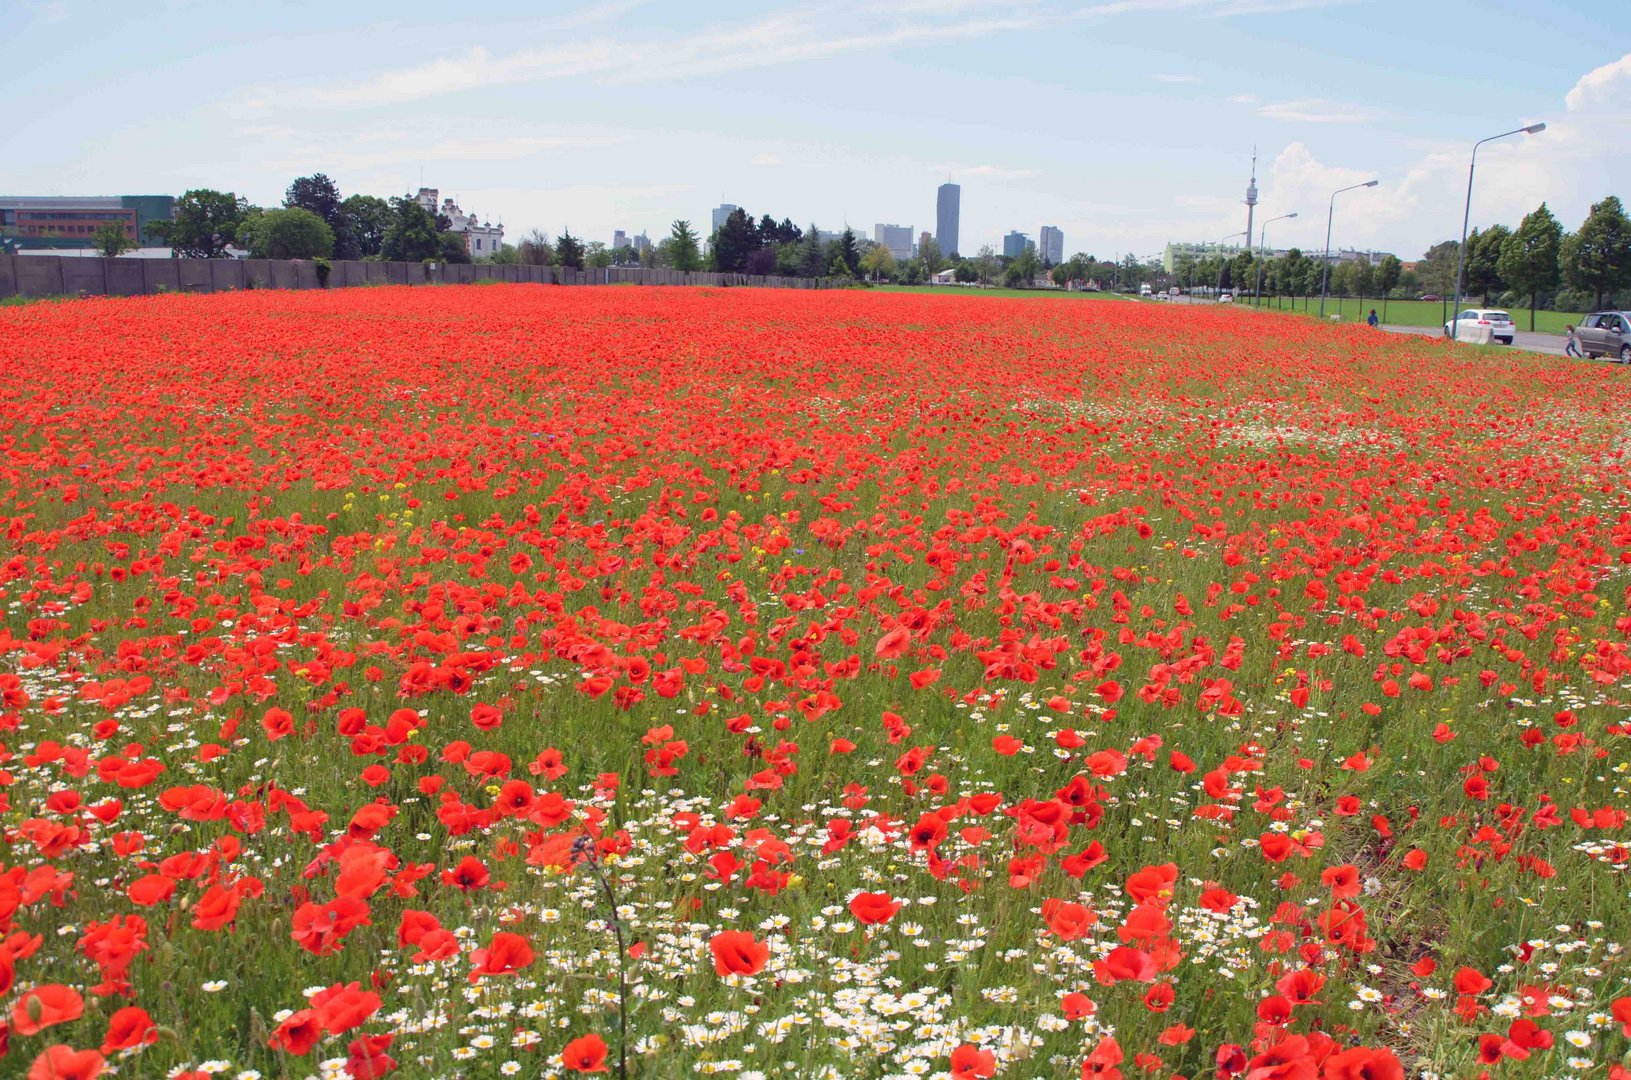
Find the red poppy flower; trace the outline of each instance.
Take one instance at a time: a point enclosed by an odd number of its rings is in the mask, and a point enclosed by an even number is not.
[[[850,902],[849,908],[852,915],[863,925],[873,925],[887,922],[902,908],[902,902],[895,900],[886,892],[873,893],[869,892],[858,893]]]
[[[596,1073],[609,1071],[606,1062],[608,1046],[598,1034],[588,1034],[568,1042],[560,1054],[561,1065],[569,1071],[584,1073]]]
[[[954,1049],[950,1056],[950,1069],[953,1080],[983,1080],[994,1076],[996,1069],[994,1052],[968,1044],[963,1044]]]
[[[714,956],[716,971],[721,977],[732,975],[750,976],[757,974],[763,969],[769,958],[769,948],[767,944],[756,941],[751,934],[745,931],[722,931],[715,934],[710,941],[710,949]]]

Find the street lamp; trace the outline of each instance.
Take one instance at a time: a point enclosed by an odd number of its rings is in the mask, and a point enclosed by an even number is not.
[[[1324,319],[1329,269],[1330,241],[1331,237],[1332,223],[1334,216],[1334,201],[1337,194],[1361,188],[1373,188],[1378,186],[1379,181],[1374,180],[1339,189],[1332,194],[1328,211],[1328,227],[1322,271],[1320,317]]]
[[[1214,300],[1221,292],[1221,282],[1226,262],[1222,250],[1223,245],[1229,240],[1239,236],[1245,236],[1249,248],[1249,232],[1239,232],[1229,234],[1221,239],[1218,244],[1219,249],[1219,264],[1216,288],[1214,294]]]
[[[1517,134],[1536,134],[1545,130],[1546,124],[1541,122],[1480,140],[1474,144],[1469,172],[1469,177],[1461,243],[1458,249],[1458,264],[1455,303],[1456,313],[1452,318],[1450,336],[1453,341],[1457,337],[1463,287],[1463,272],[1465,260],[1465,248],[1468,225],[1470,217],[1470,205],[1477,150],[1485,143]]]
[[[1292,219],[1299,216],[1295,211],[1281,216],[1265,220],[1260,229],[1260,240],[1256,284],[1254,288],[1255,298],[1255,306],[1261,307],[1261,289],[1264,257],[1266,252],[1266,225],[1271,222],[1281,220]]]

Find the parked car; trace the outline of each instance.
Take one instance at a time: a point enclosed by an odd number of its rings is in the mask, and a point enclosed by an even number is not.
[[[1419,300],[1425,302],[1440,302],[1443,298],[1437,294],[1424,294],[1419,297]]]
[[[1579,348],[1588,357],[1613,356],[1623,363],[1631,363],[1631,312],[1610,311],[1590,314],[1582,320],[1576,332]]]
[[[1494,309],[1467,309],[1459,313],[1457,320],[1444,323],[1444,333],[1446,337],[1451,336],[1456,323],[1490,327],[1492,340],[1508,345],[1514,344],[1515,327],[1507,311]]]
[[[1232,303],[1234,298],[1232,294],[1228,292],[1219,293],[1217,300],[1218,303],[1223,304]]]

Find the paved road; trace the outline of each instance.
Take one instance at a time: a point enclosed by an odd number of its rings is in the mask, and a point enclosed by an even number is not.
[[[1519,330],[1515,332],[1514,347],[1529,351],[1559,356],[1563,356],[1566,340],[1564,336]],[[1444,336],[1440,327],[1428,327],[1385,325],[1381,328],[1391,333],[1412,334],[1422,336]]]

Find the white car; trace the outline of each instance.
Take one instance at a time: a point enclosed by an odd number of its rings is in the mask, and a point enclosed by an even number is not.
[[[1217,303],[1224,304],[1233,303],[1233,297],[1231,293],[1223,292],[1218,295],[1217,299]]]
[[[1459,313],[1458,319],[1461,324],[1469,324],[1475,326],[1486,326],[1491,329],[1491,340],[1507,345],[1513,345],[1515,334],[1515,327],[1507,311],[1495,309],[1466,309]],[[1454,332],[1455,320],[1444,323],[1444,335],[1449,338]]]

